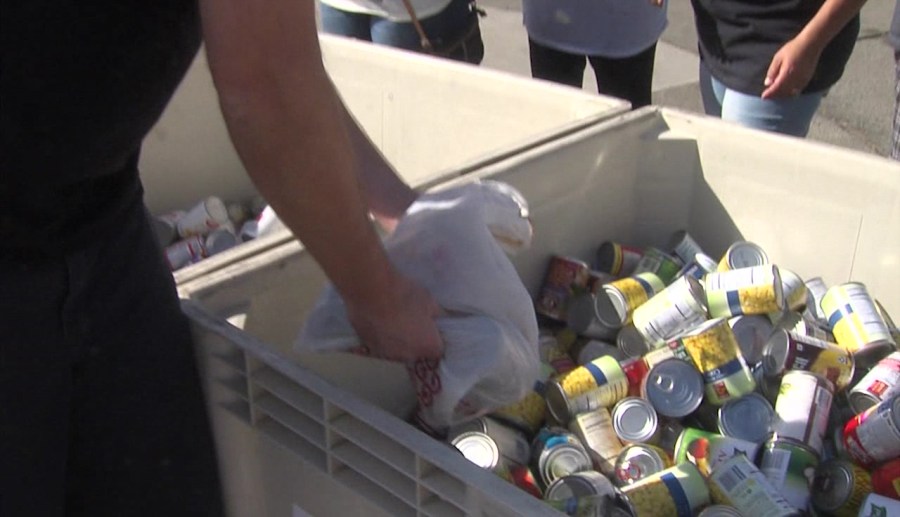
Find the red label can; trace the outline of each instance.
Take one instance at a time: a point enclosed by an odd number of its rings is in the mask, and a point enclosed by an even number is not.
[[[872,488],[875,493],[881,495],[895,499],[900,499],[900,458],[882,464],[871,473]]]
[[[851,419],[845,426],[843,430],[843,443],[846,451],[857,461],[864,466],[871,466],[879,462],[890,460],[900,457],[900,396],[895,396],[867,410]]]

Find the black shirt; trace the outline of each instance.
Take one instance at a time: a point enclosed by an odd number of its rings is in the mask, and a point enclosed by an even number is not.
[[[729,88],[750,95],[760,95],[764,89],[764,79],[774,54],[787,42],[796,36],[818,11],[824,0],[691,0],[694,8],[701,58],[713,76]],[[815,74],[803,92],[817,92],[826,90],[838,81],[851,54],[859,31],[859,15],[853,18],[823,50]]]
[[[136,166],[142,140],[156,122],[198,50],[201,40],[197,0],[108,1],[44,0],[3,0],[0,6],[0,218],[0,252],[33,248],[53,252],[70,249],[114,230],[116,215],[142,194]]]

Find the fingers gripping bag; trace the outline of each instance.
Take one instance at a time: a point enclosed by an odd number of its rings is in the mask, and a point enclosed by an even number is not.
[[[537,322],[532,299],[507,255],[528,247],[531,243],[532,229],[528,216],[527,203],[518,191],[505,183],[484,180],[440,191],[424,194],[409,207],[392,234],[383,240],[387,254],[399,271],[422,284],[447,313],[435,321],[446,347],[441,360],[420,360],[406,366],[417,392],[418,407],[415,420],[437,433],[449,426],[517,402],[527,394],[540,368]],[[306,352],[347,351],[360,345],[346,314],[342,300],[332,285],[328,285],[309,315],[295,344],[295,350]]]

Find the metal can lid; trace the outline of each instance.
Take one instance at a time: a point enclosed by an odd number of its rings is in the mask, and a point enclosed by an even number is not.
[[[573,497],[582,497],[596,495],[614,495],[615,489],[612,483],[605,475],[593,470],[584,470],[558,478],[551,483],[547,488],[544,495],[544,499],[549,500],[564,500]]]
[[[700,373],[691,363],[678,359],[668,359],[657,364],[649,371],[644,381],[642,388],[643,395],[653,406],[660,415],[668,417],[679,418],[686,416],[698,408],[703,399],[704,393],[704,382]]]
[[[742,355],[748,364],[755,364],[763,359],[767,342],[773,331],[773,325],[767,317],[760,315],[739,315],[729,319],[729,323],[736,338]]]
[[[707,507],[699,513],[697,517],[743,517],[742,513],[732,506],[720,504],[716,504]]]
[[[557,379],[549,381],[545,386],[544,396],[548,411],[555,420],[561,423],[568,422],[570,417],[569,408],[569,399],[564,389]]]
[[[727,256],[727,264],[732,269],[736,269],[764,265],[769,263],[769,259],[765,251],[757,244],[747,241],[739,241],[732,244],[726,252]]]
[[[880,402],[879,398],[866,391],[852,391],[847,394],[847,401],[853,411],[858,414],[863,412],[871,407],[876,405]]]
[[[451,442],[468,460],[480,467],[486,469],[491,470],[498,466],[500,458],[499,451],[495,442],[490,436],[484,433],[475,431],[463,433],[455,437]]]
[[[620,439],[627,442],[647,442],[658,432],[658,418],[657,413],[653,406],[647,400],[637,397],[627,397],[617,402],[612,411],[613,426]]]
[[[729,400],[718,410],[718,429],[721,434],[755,443],[763,443],[770,434],[770,426],[775,416],[775,412],[771,404],[763,396],[756,393],[751,393]]]
[[[616,338],[617,347],[622,353],[628,357],[641,357],[650,350],[650,346],[633,324],[629,324],[622,327],[619,331]]]
[[[542,480],[548,485],[558,478],[572,474],[580,471],[592,469],[592,461],[583,447],[574,443],[563,443],[546,450],[539,459],[538,465]]]
[[[595,317],[603,324],[610,327],[619,328],[628,320],[628,306],[627,301],[622,293],[613,286],[605,285],[597,294],[595,299],[594,308]]]
[[[764,371],[767,376],[776,376],[782,374],[786,368],[786,364],[790,342],[790,335],[788,331],[783,329],[776,329],[771,334],[765,346],[763,353],[763,365]]]
[[[694,261],[707,273],[715,272],[717,268],[717,262],[709,256],[704,253],[697,253],[694,257]]]
[[[845,504],[853,492],[855,478],[852,465],[848,461],[839,459],[832,459],[819,464],[816,469],[811,486],[811,500],[816,509],[827,512],[837,510]]]
[[[614,474],[614,482],[619,486],[628,485],[666,469],[667,465],[655,448],[642,444],[633,444],[626,447],[621,451],[616,460]]]

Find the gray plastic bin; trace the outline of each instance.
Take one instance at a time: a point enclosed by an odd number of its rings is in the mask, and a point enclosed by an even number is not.
[[[551,253],[590,258],[602,240],[663,245],[674,231],[686,228],[709,254],[717,257],[734,240],[747,239],[760,244],[774,261],[805,277],[822,276],[827,285],[852,280],[864,282],[890,313],[898,314],[900,303],[900,164],[878,157],[813,142],[752,131],[711,118],[650,107],[609,120],[481,168],[444,185],[485,177],[506,181],[520,189],[529,202],[535,230],[534,246],[513,258],[525,284],[533,294],[539,289]],[[184,306],[193,321],[213,415],[229,506],[235,516],[288,515],[296,507],[313,514],[466,515],[514,516],[553,513],[545,504],[468,462],[446,446],[427,437],[402,421],[414,399],[403,369],[393,364],[343,355],[296,354],[289,348],[324,281],[320,270],[297,242],[288,242],[180,288]],[[243,331],[225,323],[227,317]]]
[[[455,174],[628,110],[628,104],[622,100],[477,67],[324,34],[320,38],[326,67],[346,104],[380,150],[410,184],[420,187],[445,174]],[[160,121],[145,141],[140,164],[149,209],[156,214],[189,207],[210,194],[229,200],[247,200],[256,193],[228,138],[203,51],[200,53]],[[292,238],[288,231],[253,246],[244,245],[176,272],[176,282],[182,283],[228,263],[232,263]]]

